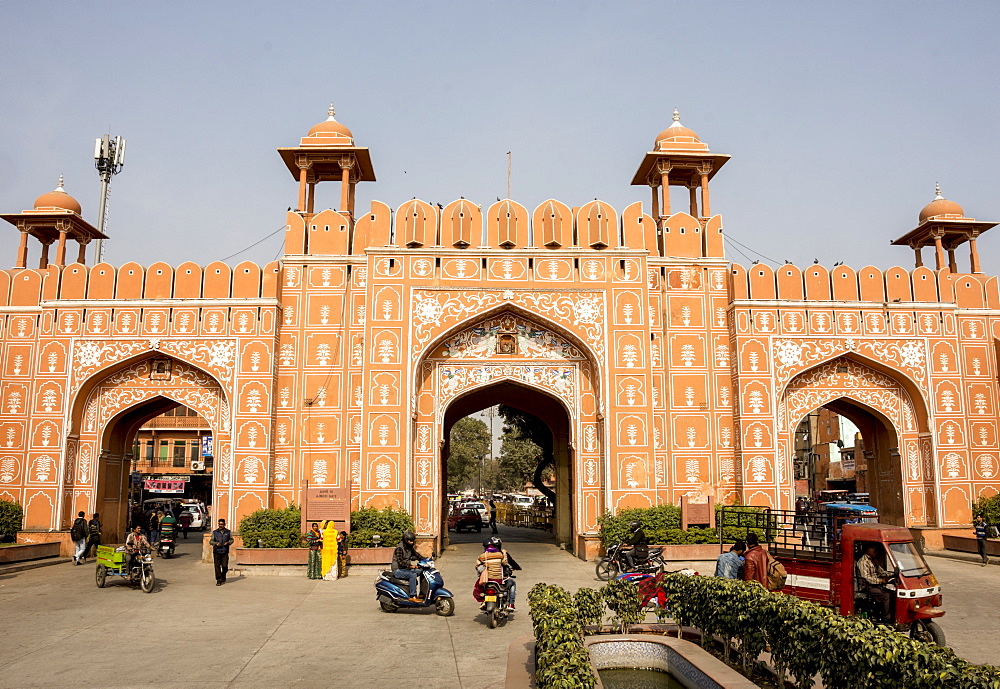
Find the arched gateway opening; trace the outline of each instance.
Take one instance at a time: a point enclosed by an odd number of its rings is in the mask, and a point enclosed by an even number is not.
[[[540,443],[545,453],[551,453],[552,465],[555,477],[555,521],[551,534],[559,542],[569,544],[573,542],[574,529],[573,518],[573,464],[571,437],[571,426],[568,411],[560,400],[536,389],[510,381],[502,381],[475,389],[454,399],[445,410],[443,424],[445,441],[442,446],[440,466],[441,470],[440,485],[447,486],[447,469],[450,446],[451,429],[458,420],[499,403],[527,413],[541,420],[549,430],[550,438]],[[439,532],[443,535],[448,533],[447,523],[448,507],[447,495],[443,492],[441,496],[441,514],[443,519]]]

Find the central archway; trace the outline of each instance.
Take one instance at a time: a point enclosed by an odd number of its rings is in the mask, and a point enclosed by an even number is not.
[[[446,475],[451,427],[460,419],[486,408],[499,404],[510,406],[532,415],[545,423],[551,434],[551,449],[556,480],[555,524],[552,533],[560,543],[572,544],[574,532],[573,511],[573,454],[569,413],[561,400],[539,390],[509,380],[505,380],[474,389],[454,399],[445,410],[443,428],[445,441],[442,445],[439,465],[441,473],[440,485],[447,486]],[[443,491],[440,498],[442,521],[439,532],[443,535],[448,532],[444,521],[447,517],[447,495]]]

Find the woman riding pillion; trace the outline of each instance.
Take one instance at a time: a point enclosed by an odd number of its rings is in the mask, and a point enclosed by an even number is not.
[[[481,584],[485,583],[483,576],[485,572],[485,579],[502,584],[508,580],[508,598],[510,610],[515,610],[516,582],[510,577],[513,570],[521,570],[521,568],[508,552],[502,548],[502,540],[495,536],[483,541],[484,551],[477,558],[476,569],[480,574],[480,578],[474,588],[474,597],[482,603],[482,595],[480,591]]]

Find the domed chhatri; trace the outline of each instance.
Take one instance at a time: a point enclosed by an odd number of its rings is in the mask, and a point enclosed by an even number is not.
[[[701,141],[697,133],[681,124],[678,110],[675,108],[673,112],[673,121],[671,125],[657,136],[654,145],[654,150],[658,151],[671,150],[707,150],[707,146]]]
[[[33,208],[38,211],[66,210],[81,215],[82,211],[80,203],[64,190],[63,181],[63,177],[60,175],[58,185],[56,189],[41,195],[35,200]]]
[[[302,145],[318,145],[329,146],[333,145],[354,146],[354,140],[352,132],[344,125],[335,120],[335,108],[331,102],[328,112],[328,118],[312,127],[302,141]]]
[[[963,208],[958,204],[943,197],[941,193],[940,185],[938,183],[935,190],[936,195],[934,200],[923,208],[919,215],[919,222],[922,223],[930,218],[940,217],[955,218],[961,218],[965,217]]]

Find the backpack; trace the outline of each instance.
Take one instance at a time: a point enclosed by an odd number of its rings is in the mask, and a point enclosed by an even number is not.
[[[787,572],[783,565],[768,553],[767,575],[768,581],[768,590],[773,591],[779,591],[784,587],[787,577]]]
[[[992,538],[996,538],[1000,537],[1000,531],[996,525],[991,525],[987,527],[988,536]]]
[[[77,518],[74,522],[71,529],[71,538],[75,541],[84,539],[87,535],[87,531],[86,522],[81,518]]]

